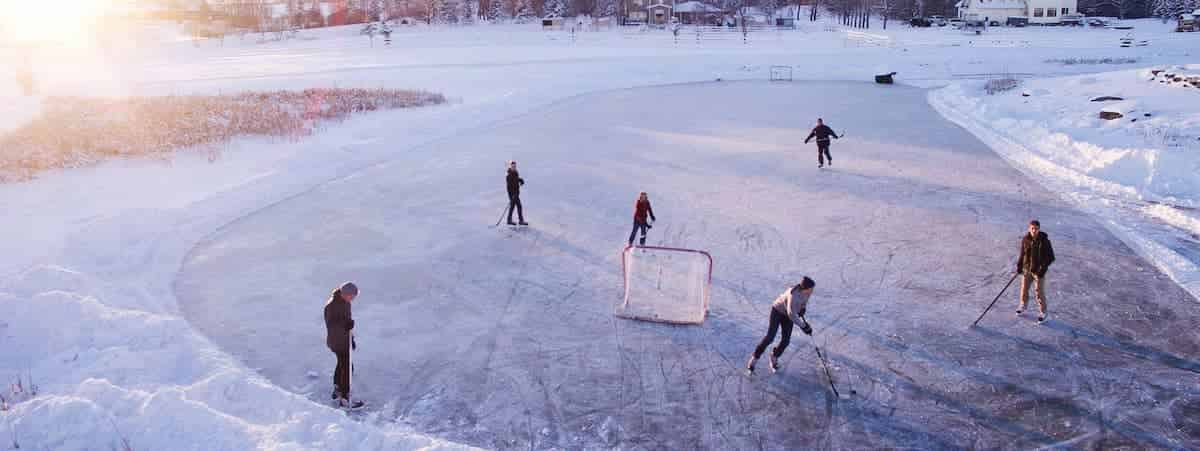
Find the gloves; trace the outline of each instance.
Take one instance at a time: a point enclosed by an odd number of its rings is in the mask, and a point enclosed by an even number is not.
[[[812,329],[810,325],[805,322],[802,322],[800,326],[802,331],[807,335],[811,336],[812,334]]]
[[[521,179],[520,177],[519,181],[519,185],[523,186],[525,183],[525,182],[522,177]]]
[[[347,330],[352,330],[354,327],[354,320],[350,320],[347,326]]]
[[[356,350],[356,340],[352,337],[351,343],[352,345],[352,350]]]

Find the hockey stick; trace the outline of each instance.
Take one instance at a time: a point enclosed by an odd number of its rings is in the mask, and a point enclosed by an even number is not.
[[[990,310],[998,300],[1006,291],[1020,274],[1021,273],[1016,273],[1004,287],[1001,291],[989,305],[981,315],[972,323],[971,327],[975,327],[978,323]]]
[[[810,335],[810,339],[812,340],[814,348],[821,362],[829,384],[836,397],[837,398],[841,399],[841,396],[836,387],[831,375],[826,359],[815,342],[815,338]],[[806,327],[807,325],[810,331],[812,326],[808,324],[806,319],[800,317]]]
[[[818,356],[821,361],[830,386],[836,397],[840,399],[841,397],[833,381],[832,377],[825,359],[819,348],[814,343],[814,348]]]
[[[503,220],[505,216],[508,212],[510,208],[511,207],[507,206],[502,210],[502,213],[495,224],[490,228],[493,228],[498,227]]]

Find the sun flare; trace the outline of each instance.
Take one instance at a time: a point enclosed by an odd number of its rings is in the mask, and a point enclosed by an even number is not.
[[[53,2],[37,2],[18,0],[0,0],[3,5],[4,14],[0,16],[0,38],[17,41],[77,42],[85,40],[101,16],[105,14],[107,6],[111,4],[113,0],[60,0]]]

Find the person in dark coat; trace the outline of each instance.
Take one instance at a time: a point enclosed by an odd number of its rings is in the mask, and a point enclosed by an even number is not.
[[[509,203],[507,217],[507,225],[528,225],[524,219],[523,214],[523,207],[520,198],[520,189],[526,182],[520,177],[516,167],[516,160],[509,162],[506,178],[506,185],[509,198]],[[513,222],[512,215],[514,208],[518,215],[518,223]]]
[[[324,307],[324,319],[327,331],[326,345],[336,356],[336,365],[334,373],[334,390],[333,397],[344,407],[358,407],[362,405],[361,401],[352,404],[350,400],[351,367],[350,352],[357,346],[352,336],[354,321],[352,317],[352,303],[358,293],[357,285],[347,281],[334,291]]]
[[[633,228],[628,240],[629,246],[632,246],[636,235],[639,229],[641,230],[641,237],[639,245],[644,247],[648,229],[651,228],[651,223],[647,219],[650,221],[656,221],[648,196],[647,192],[640,192],[638,198],[635,203],[635,208],[633,224]]]
[[[1016,312],[1018,316],[1022,314],[1027,305],[1030,285],[1033,285],[1039,309],[1038,324],[1042,323],[1046,320],[1047,312],[1047,302],[1044,295],[1046,272],[1055,259],[1053,248],[1047,234],[1040,230],[1040,221],[1033,220],[1029,223],[1028,232],[1023,235],[1020,246],[1020,252],[1016,268],[1017,274],[1023,275],[1020,291],[1020,304]]]
[[[818,148],[818,158],[819,168],[824,167],[827,158],[829,166],[832,166],[832,158],[829,150],[831,141],[829,138],[840,139],[838,135],[829,127],[824,124],[822,119],[818,117],[816,127],[814,127],[804,142],[806,144],[815,137]]]

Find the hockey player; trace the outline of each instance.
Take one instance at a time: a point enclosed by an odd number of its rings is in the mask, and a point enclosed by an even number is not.
[[[1016,270],[1022,277],[1020,292],[1020,303],[1015,315],[1020,316],[1027,305],[1030,285],[1033,285],[1039,309],[1038,324],[1042,323],[1046,320],[1047,312],[1047,304],[1044,293],[1045,287],[1045,276],[1049,266],[1054,262],[1055,258],[1052,246],[1047,234],[1040,230],[1040,221],[1032,220],[1029,224],[1027,233],[1023,235],[1020,246],[1020,253]]]
[[[506,179],[507,192],[510,200],[508,208],[507,221],[507,225],[528,225],[525,221],[523,215],[523,207],[520,198],[520,187],[524,185],[525,181],[520,177],[516,167],[516,160],[511,160],[508,165]],[[512,219],[512,215],[514,208],[518,215],[518,223],[514,223]]]
[[[814,127],[804,142],[806,144],[815,137],[817,142],[818,150],[818,168],[824,167],[826,158],[828,163],[832,167],[832,158],[830,152],[830,137],[836,139],[840,139],[838,135],[829,127],[824,124],[822,119],[818,117],[816,127]]]
[[[778,330],[782,328],[782,337],[778,346],[773,348],[769,359],[770,367],[773,372],[779,369],[778,359],[782,354],[789,344],[793,325],[799,323],[802,331],[806,334],[811,336],[812,330],[804,318],[808,301],[814,291],[815,281],[805,276],[800,283],[790,288],[782,294],[773,302],[769,318],[769,325],[767,333],[757,346],[747,365],[747,371],[752,374],[756,363],[766,349],[774,340]]]
[[[351,305],[358,293],[356,285],[348,281],[334,291],[324,307],[324,318],[327,331],[327,346],[335,355],[337,361],[334,374],[334,390],[332,396],[342,408],[358,409],[365,404],[361,401],[350,401],[351,366],[350,353],[357,346],[350,331],[354,328]]]
[[[636,235],[639,229],[641,230],[641,237],[639,245],[644,247],[648,230],[652,227],[651,222],[656,221],[647,193],[643,191],[639,193],[638,199],[635,202],[635,209],[633,223],[633,228],[628,240],[629,246],[632,246]],[[650,222],[646,221],[649,216]]]

